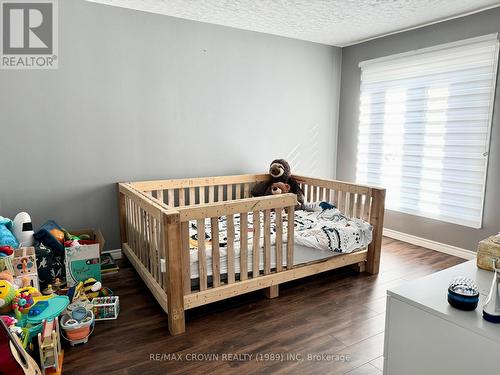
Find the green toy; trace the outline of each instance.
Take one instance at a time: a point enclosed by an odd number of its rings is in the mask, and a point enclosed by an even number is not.
[[[64,232],[65,241],[71,241],[86,240],[90,240],[90,235],[88,234],[82,234],[78,236],[74,235],[73,235],[66,230],[67,229],[62,228],[63,234]]]

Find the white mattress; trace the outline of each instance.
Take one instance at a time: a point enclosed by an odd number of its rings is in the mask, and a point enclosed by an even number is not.
[[[294,244],[294,265],[297,265],[309,262],[327,258],[338,255],[342,255],[342,253],[338,253],[327,250],[323,250]],[[190,250],[190,263],[191,279],[197,279],[199,276],[198,250]],[[222,248],[219,250],[220,256],[220,274],[224,274],[227,273],[228,265],[226,248]],[[211,248],[206,250],[207,268],[207,275],[212,276],[212,253]],[[235,273],[240,273],[240,252],[238,248],[235,251]],[[248,249],[248,272],[251,272],[253,267],[253,253],[252,249]],[[271,246],[271,268],[275,268],[276,262],[276,255],[275,246]],[[263,249],[261,249],[260,254],[259,269],[263,271],[264,260]],[[286,243],[283,246],[283,265],[286,266]]]

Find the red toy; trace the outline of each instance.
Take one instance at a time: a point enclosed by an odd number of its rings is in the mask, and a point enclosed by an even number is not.
[[[12,255],[14,251],[14,249],[10,246],[0,246],[0,253],[2,253],[8,256]]]

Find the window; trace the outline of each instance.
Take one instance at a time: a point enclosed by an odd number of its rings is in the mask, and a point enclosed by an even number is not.
[[[498,38],[495,34],[367,61],[360,62],[361,74],[360,105],[356,177],[358,183],[387,187],[386,208],[393,210],[476,228],[481,228],[490,135],[498,59]]]

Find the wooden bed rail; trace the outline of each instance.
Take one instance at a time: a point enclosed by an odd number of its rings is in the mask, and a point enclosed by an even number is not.
[[[300,182],[301,187],[304,192],[306,204],[319,201],[327,201],[333,203],[345,216],[359,218],[369,222],[373,226],[372,235],[372,241],[368,247],[367,259],[365,265],[367,273],[377,274],[379,269],[385,202],[385,189],[360,185],[339,181],[301,176],[295,176]]]
[[[130,184],[131,187],[149,195],[160,203],[168,205],[171,208],[199,204],[227,201],[235,199],[249,198],[251,190],[254,184],[269,178],[268,174],[254,174],[250,175],[222,176],[184,179],[178,179],[136,182]]]
[[[292,269],[293,265],[294,242],[293,238],[294,226],[284,228],[284,221],[282,209],[286,210],[287,222],[294,223],[294,209],[297,203],[295,194],[282,194],[284,195],[242,199],[236,201],[184,207],[178,209],[181,226],[181,252],[184,256],[182,263],[185,267],[182,271],[184,295],[191,294],[191,280],[189,252],[190,252],[189,221],[195,221],[197,228],[197,245],[199,290],[203,291],[209,289],[209,282],[207,272],[207,258],[205,238],[205,233],[210,232],[211,236],[212,283],[211,287],[216,288],[223,284],[222,276],[226,276],[225,282],[229,284],[260,276],[260,257],[263,256],[263,275],[283,271],[283,245],[286,241],[286,270]],[[220,268],[221,259],[219,245],[219,221],[221,217],[225,218],[227,227],[227,270],[223,275]],[[271,242],[271,213],[274,209],[276,236],[274,246]],[[253,241],[250,249],[247,229],[249,222],[249,213],[252,214]],[[235,269],[235,254],[239,251],[239,274]],[[274,272],[270,269],[273,249],[275,262]],[[252,269],[249,270],[248,261],[251,250]],[[235,225],[235,214],[239,216],[240,226]],[[239,249],[235,249],[236,240],[239,236]],[[207,220],[210,224],[211,229],[207,230]],[[260,243],[261,236],[264,240],[262,248]]]
[[[136,182],[132,182],[131,186],[136,189],[144,191],[151,191],[160,189],[183,188],[206,186],[250,183],[259,181],[263,181],[269,178],[269,174],[247,174],[245,175],[221,176],[194,178],[180,179],[157,180]]]
[[[120,222],[120,231],[122,250],[165,311],[168,309],[167,296],[166,290],[168,282],[163,259],[166,259],[166,232],[162,229],[167,210],[160,206],[154,204],[144,195],[126,183],[118,183]]]

